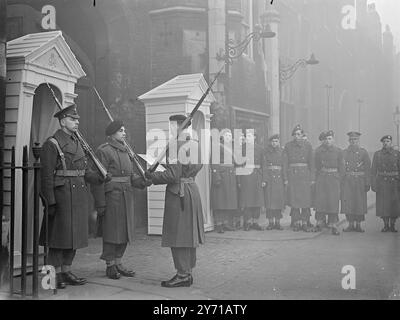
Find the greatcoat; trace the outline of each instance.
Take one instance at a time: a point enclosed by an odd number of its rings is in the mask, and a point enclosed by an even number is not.
[[[247,165],[243,169],[251,174],[238,175],[239,208],[247,208],[256,207],[260,208],[265,206],[264,201],[264,194],[262,186],[262,178],[263,180],[261,164],[262,166],[262,148],[258,144],[254,144],[254,165]],[[247,166],[250,168],[245,168]]]
[[[344,163],[342,150],[334,146],[328,146],[323,144],[316,149],[315,154],[316,181],[315,208],[316,212],[329,213],[333,213],[337,214],[339,212],[340,190],[341,181],[344,175]]]
[[[372,163],[371,172],[371,186],[373,191],[376,192],[376,215],[379,217],[400,217],[400,152],[391,148],[384,149],[375,152]]]
[[[91,170],[88,161],[80,143],[72,136],[60,129],[56,131],[53,137],[49,137],[42,146],[40,158],[42,166],[41,171],[41,195],[49,206],[56,205],[55,216],[49,216],[48,223],[48,246],[51,248],[64,249],[76,249],[87,247],[88,243],[89,192],[87,183],[100,183],[100,177],[98,173]],[[55,175],[56,170],[63,170],[61,158],[55,144],[49,140],[51,138],[56,139],[65,157],[66,170],[85,170],[85,174],[81,176],[77,176],[67,177]],[[43,222],[40,237],[40,244],[45,246],[45,225]]]
[[[96,152],[97,156],[112,177],[111,181],[97,186],[92,186],[92,192],[95,202],[96,209],[105,208],[105,211],[102,222],[102,236],[104,242],[116,244],[122,244],[134,241],[134,232],[135,228],[134,221],[134,198],[133,187],[143,188],[143,180],[139,175],[130,158],[125,146],[115,140],[109,138],[106,143],[99,146]]]
[[[237,179],[235,171],[234,162],[233,156],[229,149],[225,150],[221,145],[220,150],[220,164],[212,164],[212,181],[210,190],[211,194],[211,204],[213,210],[235,210],[238,208],[237,193]],[[230,155],[232,159],[227,163],[229,161],[224,161],[224,150]]]
[[[312,205],[311,184],[314,179],[314,167],[313,150],[311,144],[308,142],[303,140],[297,141],[293,140],[286,144],[283,153],[283,163],[284,167],[283,172],[284,180],[288,181],[287,190],[287,204],[293,208],[310,208]]]
[[[367,212],[367,192],[370,188],[370,177],[371,161],[368,152],[363,148],[356,146],[350,146],[343,151],[343,155],[345,164],[345,173],[341,189],[341,213],[356,215],[365,215]]]
[[[262,170],[263,168],[263,181],[267,184],[264,188],[266,207],[266,209],[276,210],[280,209],[280,210],[284,209],[285,205],[285,192],[283,176],[283,149],[280,147],[273,148],[272,146],[268,146],[265,150],[264,154],[263,163]]]
[[[162,235],[162,247],[189,247],[194,248],[204,242],[204,226],[203,213],[201,199],[198,187],[194,180],[197,174],[202,169],[202,164],[182,164],[178,162],[174,164],[167,164],[165,171],[152,173],[152,180],[153,184],[167,184],[165,195],[165,202]],[[183,209],[182,209],[180,193],[183,197]]]

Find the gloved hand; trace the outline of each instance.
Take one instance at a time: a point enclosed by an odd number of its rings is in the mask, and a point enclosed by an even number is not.
[[[50,217],[54,217],[56,213],[56,206],[55,204],[53,205],[48,206],[48,216]]]
[[[152,181],[148,179],[142,179],[140,183],[142,188],[144,188],[152,185]]]
[[[262,186],[264,189],[267,185],[267,182],[262,182]]]
[[[100,207],[96,209],[97,213],[98,218],[99,217],[103,217],[105,214],[106,208],[104,207]]]
[[[112,177],[112,174],[108,173],[107,173],[106,177],[104,179],[104,183],[106,183],[110,181],[111,181]]]
[[[145,172],[145,176],[148,180],[152,180],[153,177],[151,172],[150,172],[146,170]]]

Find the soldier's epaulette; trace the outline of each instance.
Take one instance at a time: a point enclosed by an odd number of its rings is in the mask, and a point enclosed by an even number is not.
[[[104,143],[100,145],[99,145],[98,149],[101,149],[109,145],[109,144],[110,143],[106,142]]]

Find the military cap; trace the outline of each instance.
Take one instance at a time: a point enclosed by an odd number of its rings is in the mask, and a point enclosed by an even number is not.
[[[54,114],[54,117],[59,119],[60,120],[67,117],[70,117],[74,119],[79,119],[80,117],[77,112],[77,108],[76,104],[72,104]]]
[[[269,142],[270,141],[277,139],[279,140],[280,138],[279,134],[275,134],[273,135],[269,138]]]
[[[324,141],[326,137],[326,132],[324,131],[320,133],[319,137],[319,141]]]
[[[325,135],[325,139],[330,136],[334,137],[334,131],[333,130],[330,130],[326,131]]]
[[[387,135],[383,136],[380,140],[380,142],[383,142],[383,140],[388,139],[391,141],[392,141],[392,136],[390,135]]]
[[[106,136],[110,136],[117,132],[117,131],[121,129],[122,126],[124,126],[123,122],[120,120],[114,120],[107,126],[105,132]]]
[[[292,136],[294,136],[296,132],[296,131],[300,130],[303,134],[304,132],[301,126],[300,125],[296,125],[293,130],[292,132]]]
[[[361,135],[361,133],[355,131],[351,131],[346,134],[351,138],[352,137],[360,137]]]
[[[169,117],[169,121],[176,121],[178,123],[183,123],[186,119],[187,117],[185,115],[179,114],[175,114],[177,115],[173,115]],[[187,126],[190,126],[191,125],[191,121],[190,120]]]

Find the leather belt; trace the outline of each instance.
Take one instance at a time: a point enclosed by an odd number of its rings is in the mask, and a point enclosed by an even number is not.
[[[283,168],[280,166],[268,166],[267,169],[274,170],[280,170]]]
[[[110,182],[119,183],[130,183],[130,178],[132,177],[128,176],[122,176],[118,177],[112,177],[112,180],[111,178]]]
[[[195,183],[195,181],[193,177],[189,177],[187,178],[180,178],[180,186],[179,193],[180,197],[184,197],[184,184],[185,184]]]
[[[87,170],[56,170],[55,173],[56,176],[67,177],[75,177],[84,176],[86,171]]]
[[[378,174],[379,176],[390,177],[398,176],[399,174],[399,172],[398,171],[394,171],[392,172],[378,172]]]
[[[363,172],[346,172],[346,175],[357,176],[363,176],[366,174]]]
[[[251,169],[260,169],[261,168],[260,165],[247,165],[247,164],[242,168]]]
[[[290,167],[306,167],[309,165],[306,163],[292,163],[291,162]]]
[[[337,173],[338,171],[338,169],[336,168],[323,168],[322,167],[321,172],[330,173]]]

